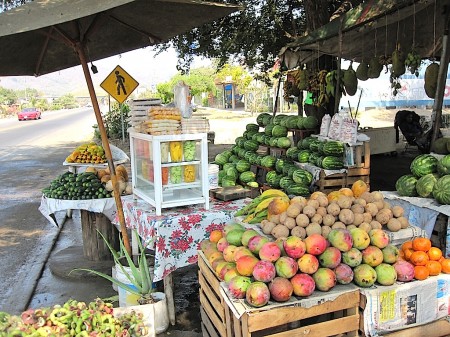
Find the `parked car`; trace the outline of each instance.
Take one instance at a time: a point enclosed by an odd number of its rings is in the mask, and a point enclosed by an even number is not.
[[[41,113],[42,113],[40,109],[35,107],[30,107],[32,108],[26,108],[22,109],[22,111],[18,113],[18,119],[19,121],[33,119],[38,120],[36,119],[41,119]]]

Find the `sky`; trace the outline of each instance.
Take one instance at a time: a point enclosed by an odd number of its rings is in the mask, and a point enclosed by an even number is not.
[[[97,74],[91,74],[96,90],[98,95],[103,94],[100,84],[111,72],[118,64],[132,77],[140,84],[137,90],[142,90],[142,87],[150,89],[151,86],[168,80],[177,73],[177,56],[175,50],[171,49],[157,56],[153,49],[148,47],[93,62],[98,70]],[[62,92],[78,95],[88,94],[85,78],[81,66],[71,68],[38,77],[27,76],[15,77],[0,77],[0,86],[6,88],[15,90],[29,88],[35,88],[43,92],[47,95],[56,95]],[[195,57],[191,68],[195,68],[203,66],[207,66],[211,64],[210,60]]]

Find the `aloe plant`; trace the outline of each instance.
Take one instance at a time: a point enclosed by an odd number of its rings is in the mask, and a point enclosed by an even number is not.
[[[155,303],[152,296],[153,290],[152,285],[152,281],[145,253],[145,250],[136,231],[133,231],[134,234],[138,243],[139,253],[136,265],[125,247],[122,238],[119,238],[120,246],[120,253],[116,251],[101,233],[99,232],[109,249],[113,257],[116,267],[119,267],[125,276],[133,286],[132,287],[106,274],[92,269],[78,268],[71,271],[86,271],[107,279],[116,285],[131,293],[140,297],[138,301],[141,304]],[[129,267],[131,272],[127,272],[120,260],[124,257],[125,258]]]

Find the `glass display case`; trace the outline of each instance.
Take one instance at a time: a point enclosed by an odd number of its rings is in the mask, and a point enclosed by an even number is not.
[[[155,207],[157,215],[161,215],[162,209],[196,204],[204,204],[205,209],[209,209],[208,160],[207,133],[172,135],[160,135],[156,136],[130,131],[130,145],[133,193]]]

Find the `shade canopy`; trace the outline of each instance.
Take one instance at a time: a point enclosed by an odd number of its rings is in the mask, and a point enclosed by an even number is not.
[[[424,58],[440,57],[442,50],[443,33],[445,25],[446,9],[450,4],[450,0],[388,0],[380,1],[370,0],[349,11],[342,16],[334,20],[305,36],[300,37],[282,49],[280,54],[285,56],[288,67],[292,68],[300,64],[309,62],[323,55],[339,56],[345,59],[359,62],[363,59],[367,61],[374,56],[391,55],[398,43],[403,51],[409,52],[414,44],[416,52]]]
[[[238,10],[240,7],[193,0],[36,0],[27,4],[0,14],[0,76],[42,75],[80,65],[80,60],[75,48],[76,44],[83,44],[88,61],[93,61],[163,42],[201,25],[218,19]],[[70,49],[67,45],[74,47]]]

